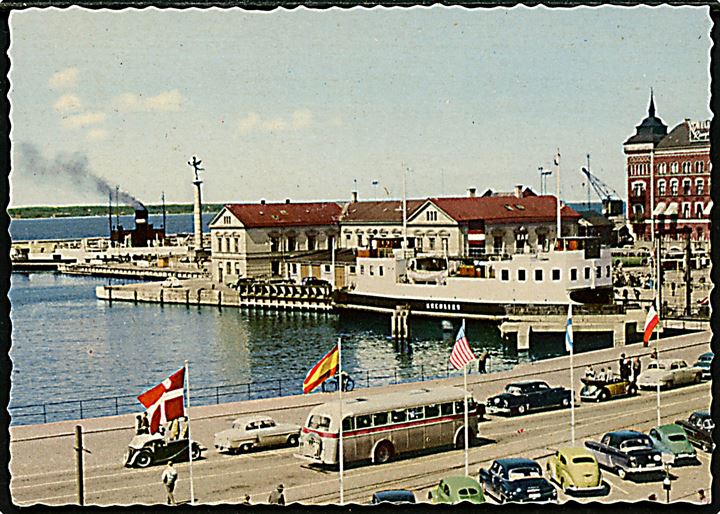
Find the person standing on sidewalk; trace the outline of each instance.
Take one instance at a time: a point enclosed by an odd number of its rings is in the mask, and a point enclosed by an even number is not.
[[[487,373],[486,366],[487,361],[489,357],[489,355],[487,351],[483,351],[480,355],[478,359],[478,373],[483,374]]]
[[[172,461],[168,461],[167,466],[164,470],[161,477],[167,494],[167,505],[176,505],[174,497],[174,492],[175,484],[179,475],[173,465]]]
[[[268,503],[271,504],[281,505],[283,506],[285,505],[284,488],[282,484],[279,484],[276,490],[271,493],[268,499]]]

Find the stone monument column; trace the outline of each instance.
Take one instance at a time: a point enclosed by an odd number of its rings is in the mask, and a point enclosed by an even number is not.
[[[202,250],[202,207],[201,188],[202,180],[197,179],[193,181],[195,187],[194,194],[194,208],[193,212],[194,216],[194,245],[196,250]]]

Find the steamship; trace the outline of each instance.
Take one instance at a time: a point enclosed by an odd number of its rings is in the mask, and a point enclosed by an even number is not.
[[[554,248],[548,250],[510,255],[490,255],[462,260],[414,255],[408,250],[404,256],[401,248],[373,248],[358,252],[355,278],[348,287],[335,292],[335,306],[341,310],[360,310],[390,313],[402,307],[408,307],[414,316],[500,320],[520,308],[544,312],[565,308],[570,304],[592,306],[612,305],[613,298],[611,256],[609,249],[601,247],[597,238],[559,238]]]

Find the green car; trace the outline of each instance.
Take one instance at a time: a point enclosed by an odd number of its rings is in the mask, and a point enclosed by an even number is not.
[[[484,495],[481,487],[477,480],[467,476],[451,476],[440,481],[439,485],[428,493],[428,498],[434,504],[456,504],[460,502],[468,502],[476,504],[485,503]]]
[[[648,434],[652,441],[655,448],[663,453],[672,456],[672,465],[680,465],[685,462],[694,462],[696,459],[696,451],[688,439],[686,431],[680,426],[676,424],[667,424],[658,427],[652,428]]]
[[[549,478],[559,485],[564,492],[579,492],[591,494],[605,491],[606,487],[602,480],[602,476],[595,456],[588,450],[578,447],[564,447],[557,450],[547,461],[547,470]]]

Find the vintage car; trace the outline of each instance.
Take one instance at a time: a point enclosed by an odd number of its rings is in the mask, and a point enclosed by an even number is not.
[[[585,449],[574,447],[564,447],[557,450],[548,460],[546,466],[549,478],[560,486],[564,492],[580,492],[587,493],[602,492],[606,490],[606,486],[603,482],[598,463],[594,455]]]
[[[702,377],[705,381],[711,379],[711,366],[714,355],[714,352],[707,352],[700,355],[694,365],[702,370]]]
[[[441,480],[437,486],[428,492],[428,499],[434,504],[456,504],[462,502],[467,502],[476,504],[485,503],[485,498],[481,486],[475,479],[465,476],[452,476]]]
[[[679,420],[674,422],[685,430],[688,440],[694,445],[700,447],[703,451],[712,452],[714,448],[714,443],[712,437],[712,432],[714,428],[714,422],[708,411],[698,411],[692,413],[687,420]]]
[[[124,459],[124,463],[125,467],[134,467],[145,468],[153,464],[160,464],[172,460],[173,462],[188,461],[188,439],[167,440],[163,435],[157,434],[143,434],[135,435],[129,444]],[[192,460],[200,459],[202,452],[207,448],[192,440]]]
[[[566,407],[570,406],[571,391],[562,387],[551,388],[546,382],[536,380],[511,383],[507,385],[503,393],[489,398],[486,403],[488,413],[524,414],[532,410],[536,410],[557,407]]]
[[[254,415],[242,417],[233,421],[231,428],[215,434],[214,445],[218,452],[236,453],[241,452],[245,453],[257,448],[278,446],[282,445],[297,446],[301,429],[299,425],[284,423],[276,423],[271,417]]]
[[[372,504],[387,503],[416,503],[415,495],[412,491],[399,489],[400,490],[389,490],[379,491],[373,494],[371,501]]]
[[[621,479],[625,479],[628,475],[649,474],[661,472],[663,467],[661,452],[653,447],[653,443],[648,436],[640,432],[632,430],[621,430],[607,433],[603,436],[600,442],[594,441],[586,441],[585,445],[594,455],[599,465],[616,473]]]
[[[663,453],[670,456],[672,460],[668,461],[673,465],[679,465],[696,461],[696,451],[688,439],[685,430],[680,426],[676,424],[666,424],[651,429],[648,434],[653,443],[654,447]]]
[[[500,502],[545,502],[557,500],[557,492],[550,482],[543,477],[541,466],[533,460],[526,458],[519,457],[517,458],[503,458],[495,460],[488,470],[483,468],[479,469],[479,480],[482,484],[485,493],[495,498]]]
[[[580,391],[579,395],[581,401],[604,401],[612,398],[630,396],[637,394],[637,386],[631,381],[618,378],[610,381],[595,379],[581,378],[584,385]]]
[[[703,372],[701,368],[688,366],[686,361],[679,359],[661,359],[649,363],[647,369],[640,374],[637,381],[638,387],[642,389],[651,389],[656,388],[658,384],[663,388],[669,389],[679,385],[681,385],[701,382]]]

